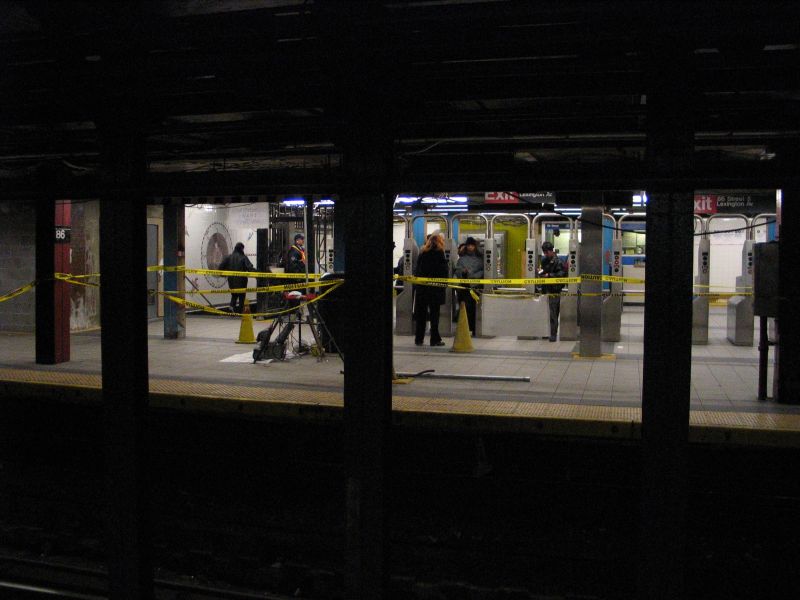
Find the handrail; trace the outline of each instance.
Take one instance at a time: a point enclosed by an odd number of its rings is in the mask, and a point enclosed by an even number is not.
[[[428,219],[435,220],[439,221],[444,224],[444,231],[445,237],[450,238],[449,221],[442,215],[437,215],[425,214],[423,215],[417,215],[411,218],[412,229],[413,231],[413,225],[417,219],[424,219],[427,221]],[[426,236],[427,238],[427,232],[425,232]]]
[[[527,229],[530,234],[531,226],[531,221],[530,217],[526,214],[520,213],[497,213],[492,215],[491,219],[489,221],[489,238],[494,234],[494,224],[496,219],[503,217],[522,218],[527,222]]]
[[[528,238],[534,239],[536,237],[535,232],[536,225],[544,218],[550,218],[555,217],[555,218],[568,221],[570,226],[570,231],[576,231],[575,220],[568,216],[557,213],[539,213],[532,219]]]

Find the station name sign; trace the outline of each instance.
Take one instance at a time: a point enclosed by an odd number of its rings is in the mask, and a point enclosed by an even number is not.
[[[55,226],[55,243],[69,243],[71,239],[71,228],[67,226]]]
[[[740,213],[752,216],[761,213],[774,213],[776,209],[775,197],[771,194],[695,194],[694,199],[694,214],[705,215],[732,213]]]
[[[484,194],[484,204],[530,204],[553,203],[555,200],[555,194],[552,192],[542,192],[522,193],[505,191],[507,192],[488,192]]]

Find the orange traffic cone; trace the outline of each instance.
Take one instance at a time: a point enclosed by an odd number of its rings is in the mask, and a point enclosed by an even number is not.
[[[464,353],[470,353],[474,351],[471,339],[465,303],[461,301],[460,305],[458,321],[451,352]]]
[[[249,305],[245,302],[243,310],[242,319],[240,326],[239,338],[235,343],[252,344],[256,343],[253,327],[253,319],[249,309]]]

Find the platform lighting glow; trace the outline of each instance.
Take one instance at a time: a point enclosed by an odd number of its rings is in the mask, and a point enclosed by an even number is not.
[[[316,207],[321,206],[332,206],[334,205],[334,201],[330,199],[323,199],[319,201],[314,203],[315,208]]]
[[[289,206],[305,206],[305,200],[301,198],[292,198],[290,199],[286,199],[281,202],[282,205]]]
[[[440,203],[440,199],[432,197],[425,197],[421,199],[422,204],[438,204]]]
[[[404,204],[411,204],[417,201],[417,197],[405,196],[397,196],[395,202],[395,203]]]
[[[648,199],[646,193],[642,192],[641,194],[636,194],[632,196],[632,202],[633,206],[643,206],[647,204]]]
[[[431,212],[464,212],[469,209],[465,206],[458,206],[452,205],[454,206],[440,207],[435,207],[431,209]]]
[[[448,202],[457,203],[467,203],[468,201],[468,197],[466,196],[452,196],[448,198]]]

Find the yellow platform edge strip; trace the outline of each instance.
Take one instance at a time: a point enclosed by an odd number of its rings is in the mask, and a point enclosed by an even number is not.
[[[634,407],[614,407],[506,401],[502,402],[397,395],[393,400],[393,421],[397,426],[454,431],[475,430],[494,432],[521,432],[560,436],[591,437],[637,440],[641,438],[641,409]],[[150,387],[150,407],[157,408],[268,417],[334,420],[341,419],[343,401],[341,393],[312,390],[242,386],[234,384],[195,383],[153,377]],[[800,414],[750,413],[727,411],[691,411],[689,441],[696,443],[800,447]],[[0,369],[0,388],[7,394],[47,394],[64,399],[93,403],[99,400],[100,378],[98,374],[12,369]]]

